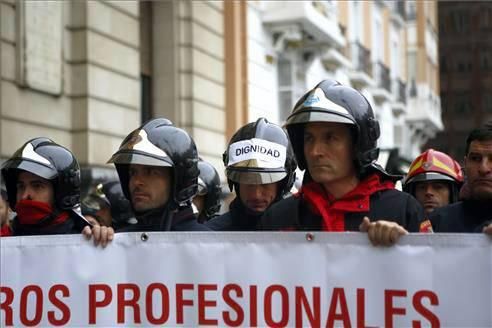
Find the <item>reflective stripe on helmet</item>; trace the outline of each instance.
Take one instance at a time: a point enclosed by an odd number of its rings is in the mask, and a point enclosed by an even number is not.
[[[432,160],[433,165],[444,170],[450,174],[450,175],[456,179],[457,179],[457,175],[456,171],[455,171],[447,165],[435,157],[433,157]]]
[[[347,109],[335,103],[326,97],[322,89],[317,87],[312,94],[308,96],[304,102],[300,104],[297,108],[294,108],[293,113],[297,112],[301,108],[306,108],[310,107],[321,108],[348,116],[351,116]]]
[[[124,145],[120,147],[120,151],[123,150],[135,150],[154,155],[161,157],[169,157],[166,152],[149,141],[147,134],[145,130],[141,129],[130,138]]]
[[[22,158],[28,159],[32,161],[47,165],[48,166],[52,167],[53,166],[49,160],[43,157],[34,151],[34,147],[31,143],[27,143],[22,151]]]

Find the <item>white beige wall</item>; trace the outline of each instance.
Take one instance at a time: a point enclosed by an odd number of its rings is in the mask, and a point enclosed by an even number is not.
[[[154,116],[169,118],[177,125],[189,131],[196,142],[200,155],[206,160],[211,162],[220,171],[222,166],[221,155],[225,148],[225,101],[224,42],[224,30],[223,1],[196,1],[184,0],[182,1],[162,1],[153,3],[154,20],[153,43],[153,70],[152,74],[154,99],[153,100]]]
[[[71,87],[73,119],[73,149],[82,163],[95,164],[103,164],[118,147],[124,137],[140,124],[140,89],[139,32],[139,13],[137,1],[90,1],[86,2],[74,1],[71,5],[71,18],[68,28],[71,45],[67,60],[73,65],[71,80],[74,82]]]
[[[262,18],[263,3],[254,1],[248,1],[247,21],[248,49],[248,98],[249,110],[248,121],[251,122],[260,117],[265,117],[274,123],[279,123],[278,96],[277,61],[277,55],[273,49],[273,42],[272,35],[263,24]],[[271,57],[271,62],[266,59]]]
[[[138,1],[86,1],[62,2],[62,10],[62,58],[63,72],[61,84],[62,86],[60,94],[51,94],[28,87],[21,87],[16,79],[16,72],[19,68],[18,44],[20,20],[19,15],[20,1],[1,1],[1,47],[0,132],[1,136],[0,149],[1,157],[8,157],[29,138],[40,136],[46,136],[73,150],[81,164],[103,165],[118,146],[125,135],[139,124],[140,94]],[[45,23],[50,24],[53,17],[41,16]],[[35,55],[41,57],[46,54],[41,53],[43,48],[39,46]]]
[[[0,5],[1,43],[0,42],[1,62],[0,67],[1,71],[0,90],[0,157],[7,158],[28,139],[42,135],[50,137],[68,147],[72,147],[71,129],[72,115],[70,105],[70,101],[65,88],[60,96],[54,96],[24,88],[20,88],[17,83],[17,73],[20,63],[20,58],[17,53],[18,49],[18,20],[19,2],[1,0]],[[64,66],[66,72],[70,71],[70,65],[65,61],[58,63]],[[44,20],[50,17],[43,17]],[[44,55],[39,53],[37,55]]]

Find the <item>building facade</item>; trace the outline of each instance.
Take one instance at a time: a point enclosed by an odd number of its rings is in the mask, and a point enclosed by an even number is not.
[[[224,180],[222,158],[228,140],[239,127],[262,116],[282,125],[297,99],[322,79],[332,78],[360,90],[372,105],[381,126],[380,148],[382,165],[387,165],[388,159],[395,151],[409,160],[420,152],[419,147],[441,129],[437,50],[437,2],[353,1],[209,1],[174,0],[150,2],[128,1],[66,1],[60,2],[0,0],[1,33],[0,94],[0,159],[7,158],[30,137],[46,136],[73,150],[88,176],[93,179],[113,174],[106,161],[130,131],[151,117],[167,117],[194,137],[202,157],[215,165]]]
[[[462,161],[465,151],[465,141],[470,131],[483,123],[492,119],[492,2],[477,1],[464,3],[456,2],[439,2],[439,39],[441,94],[443,119],[445,131],[438,134],[436,138],[429,141],[428,146],[446,152],[459,161]]]

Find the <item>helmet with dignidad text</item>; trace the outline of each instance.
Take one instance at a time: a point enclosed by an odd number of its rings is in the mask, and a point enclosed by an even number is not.
[[[415,187],[418,182],[437,181],[441,181],[448,184],[450,192],[450,202],[452,203],[458,201],[460,188],[464,182],[464,178],[461,167],[458,162],[457,162],[448,155],[442,152],[432,149],[428,149],[417,157],[412,163],[408,173],[403,183],[403,190],[415,196]]]
[[[187,132],[174,126],[170,120],[162,118],[157,118],[149,121],[130,133],[123,141],[119,149],[111,158],[107,163],[114,163],[119,176],[123,192],[126,198],[130,199],[129,189],[128,185],[129,181],[129,164],[135,164],[168,167],[173,168],[173,183],[172,198],[177,205],[182,205],[190,202],[197,192],[198,188],[198,179],[199,171],[197,166],[198,160],[198,152],[194,141]]]
[[[328,122],[341,123],[349,125],[351,129],[354,141],[354,151],[356,159],[356,166],[361,172],[370,166],[374,166],[379,154],[379,150],[377,147],[377,140],[380,135],[380,131],[379,124],[375,118],[372,107],[364,96],[358,91],[350,87],[345,86],[334,80],[323,80],[299,99],[295,105],[291,114],[287,119],[286,126],[300,170],[306,169],[306,163],[303,144],[304,140],[304,127],[306,123],[315,122]]]
[[[3,177],[6,185],[8,196],[9,205],[14,211],[17,201],[17,180],[19,171],[26,171],[52,182],[54,188],[55,198],[55,206],[60,210],[72,210],[80,207],[80,170],[79,165],[74,155],[66,148],[45,137],[38,137],[27,142],[13,154],[13,156],[3,164],[1,171]],[[81,213],[77,210],[76,214]]]
[[[297,166],[291,146],[286,132],[279,126],[270,122],[264,118],[260,118],[255,122],[249,123],[239,129],[233,136],[230,141],[227,149],[223,155],[223,159],[230,189],[233,190],[234,185],[241,183],[248,184],[266,184],[280,182],[278,196],[281,197],[290,191],[295,179],[295,170]],[[236,185],[236,192],[239,190]]]

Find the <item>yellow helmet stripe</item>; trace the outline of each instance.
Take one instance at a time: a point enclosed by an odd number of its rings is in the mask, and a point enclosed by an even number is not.
[[[422,163],[423,161],[421,157],[415,164],[411,166],[409,171],[407,175],[410,176],[411,176],[413,172],[420,168],[422,165]]]
[[[448,172],[452,177],[456,177],[456,172],[455,172],[447,165],[440,161],[436,158],[434,156],[433,161],[433,165],[442,169]]]

